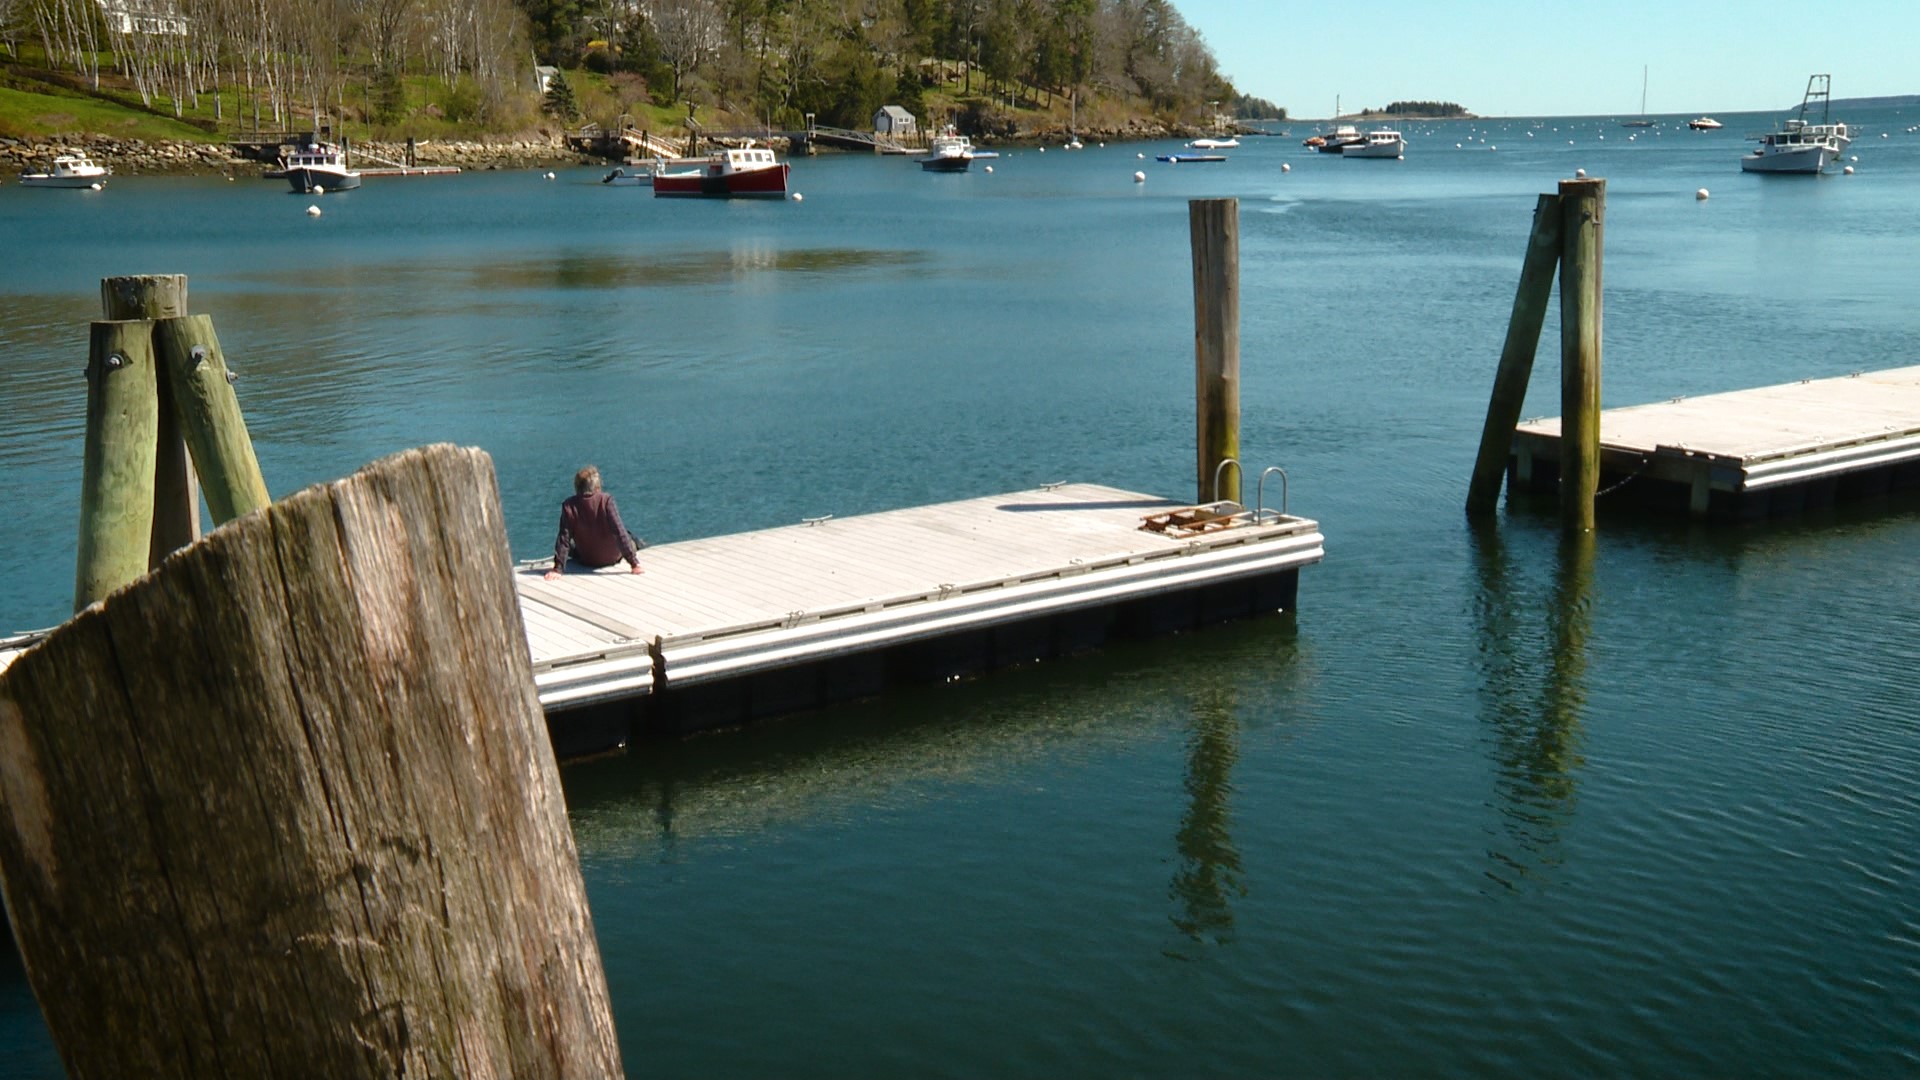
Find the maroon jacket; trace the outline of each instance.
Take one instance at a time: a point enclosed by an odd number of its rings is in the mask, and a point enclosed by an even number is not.
[[[569,557],[585,566],[596,567],[610,566],[623,559],[633,565],[638,565],[636,546],[624,526],[612,496],[604,491],[570,497],[563,502],[560,525],[555,548],[555,570],[563,570]]]

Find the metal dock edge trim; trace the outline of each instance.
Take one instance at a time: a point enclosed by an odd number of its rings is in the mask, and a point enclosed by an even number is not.
[[[585,661],[565,663],[535,672],[534,679],[541,707],[548,710],[563,707],[577,707],[615,698],[635,697],[652,693],[655,682],[654,659],[650,651],[633,650],[621,655],[601,656]]]
[[[1098,573],[1075,575],[834,619],[712,640],[661,644],[662,674],[666,688],[697,684],[793,664],[814,661],[1022,619],[1196,587],[1200,585],[1309,565],[1324,558],[1324,539],[1315,525],[1312,530],[1260,543],[1218,548],[1177,559],[1158,559]]]
[[[1908,459],[1920,459],[1920,434],[1851,445],[1783,460],[1772,460],[1746,466],[1744,471],[1744,490],[1761,490],[1782,485],[1818,479],[1824,476],[1892,464]]]

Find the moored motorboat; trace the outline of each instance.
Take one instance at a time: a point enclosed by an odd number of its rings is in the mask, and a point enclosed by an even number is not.
[[[918,160],[924,171],[951,173],[968,171],[975,156],[975,152],[968,137],[960,134],[950,126],[929,140],[929,155]]]
[[[1174,154],[1158,155],[1156,160],[1168,163],[1211,163],[1224,162],[1228,160],[1227,155],[1219,154],[1199,154],[1175,153]]]
[[[1852,141],[1846,123],[1830,121],[1830,75],[1816,74],[1811,76],[1797,116],[1784,121],[1778,130],[1758,137],[1760,146],[1740,159],[1742,171],[1762,173],[1818,174],[1840,159]],[[1808,114],[1814,101],[1819,101],[1822,107],[1820,123],[1809,122]]]
[[[1316,150],[1323,153],[1343,153],[1346,147],[1364,142],[1364,137],[1355,126],[1343,124],[1338,126],[1329,134],[1317,137],[1321,140],[1316,146],[1311,139],[1307,141],[1307,145],[1313,145]]]
[[[344,152],[334,144],[323,142],[312,142],[298,149],[284,160],[283,174],[294,192],[303,194],[345,191],[358,188],[361,183],[361,174],[347,166]]]
[[[614,169],[602,177],[601,184],[613,186],[648,186],[653,182],[654,166],[621,166]]]
[[[1691,130],[1718,130],[1724,126],[1721,122],[1711,117],[1705,116],[1689,121],[1687,125]]]
[[[1237,137],[1216,138],[1204,137],[1190,141],[1187,145],[1195,149],[1230,149],[1237,148],[1241,145]]]
[[[740,148],[729,148],[700,160],[698,166],[689,170],[657,172],[652,180],[655,197],[759,197],[782,198],[786,196],[790,165],[777,160],[772,149],[750,145]]]
[[[1366,133],[1361,142],[1344,146],[1341,151],[1341,157],[1398,159],[1404,155],[1406,145],[1404,137],[1397,130],[1379,129]]]
[[[84,153],[76,151],[57,155],[49,169],[37,172],[23,171],[18,178],[22,186],[73,189],[97,189],[103,186],[109,174],[108,168],[93,163]]]

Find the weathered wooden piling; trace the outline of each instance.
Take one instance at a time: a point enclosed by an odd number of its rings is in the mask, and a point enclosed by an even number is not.
[[[1189,202],[1195,319],[1195,349],[1197,448],[1196,502],[1208,502],[1218,498],[1240,501],[1242,478],[1238,469],[1227,469],[1216,494],[1214,486],[1221,461],[1239,459],[1240,383],[1238,241],[1237,199],[1204,199]]]
[[[1560,468],[1560,502],[1563,527],[1569,530],[1593,529],[1600,468],[1602,297],[1602,266],[1605,200],[1605,179],[1574,179],[1560,182],[1562,253],[1560,261],[1562,444]]]
[[[210,316],[200,315],[160,320],[154,327],[155,352],[162,371],[161,383],[169,389],[175,426],[184,436],[203,488],[210,514],[217,525],[267,505],[270,499]]]
[[[155,566],[167,555],[200,537],[199,496],[188,452],[175,418],[170,389],[163,374],[157,387],[159,404],[154,470],[152,535],[148,566]],[[121,276],[101,279],[102,316],[108,320],[160,320],[185,316],[188,312],[188,278],[180,274]]]
[[[69,1074],[77,1078],[231,1076],[608,1078],[622,1073],[603,972],[522,633],[492,462],[482,452],[442,446],[402,454],[229,523],[109,601],[84,611],[0,674],[0,875],[23,962]]]
[[[1494,513],[1515,431],[1521,416],[1544,320],[1551,298],[1556,268],[1560,262],[1562,239],[1561,199],[1556,194],[1541,194],[1538,202],[1479,446],[1466,503],[1468,516],[1484,516]]]
[[[79,531],[76,552],[74,607],[76,612],[147,572],[153,541],[155,463],[159,415],[157,368],[152,348],[152,322],[145,320],[99,321],[91,324]]]

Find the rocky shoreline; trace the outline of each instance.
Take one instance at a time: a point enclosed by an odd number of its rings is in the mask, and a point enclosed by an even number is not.
[[[180,141],[150,141],[93,135],[67,138],[0,138],[0,182],[25,170],[47,167],[57,154],[79,150],[118,175],[217,175],[242,176],[266,171],[269,164],[237,156],[227,144]],[[606,164],[602,159],[571,151],[557,137],[492,140],[433,140],[414,143],[414,164],[422,166],[455,166],[469,171]],[[1078,135],[1087,143],[1121,142],[1194,137],[1205,133],[1199,130],[1135,119],[1119,127],[1081,130]],[[1062,124],[1027,129],[1013,123],[993,124],[983,123],[976,139],[983,145],[1047,145],[1066,142],[1070,134]],[[374,165],[377,159],[397,163],[405,161],[406,144],[368,141],[350,144],[359,164]]]
[[[265,171],[269,164],[236,156],[226,144],[177,141],[149,141],[98,136],[57,139],[17,139],[0,137],[0,179],[49,165],[56,154],[79,150],[117,175],[246,175]],[[556,142],[524,139],[493,142],[467,141],[428,141],[415,143],[415,164],[455,166],[469,170],[527,168],[598,162],[594,158],[582,157]],[[374,157],[402,163],[407,149],[405,144],[369,142],[351,144],[363,163],[371,164]]]

